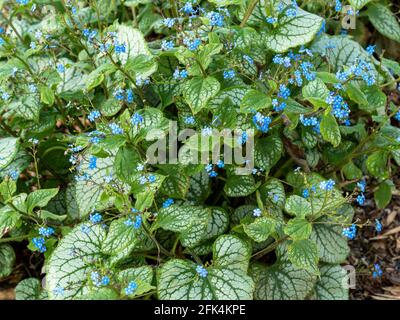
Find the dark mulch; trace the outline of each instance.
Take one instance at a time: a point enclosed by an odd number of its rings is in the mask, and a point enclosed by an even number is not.
[[[358,235],[354,241],[350,241],[351,252],[348,261],[356,270],[356,288],[350,291],[351,298],[357,300],[383,299],[386,300],[393,299],[400,300],[400,192],[396,191],[391,204],[386,208],[382,210],[376,208],[373,200],[367,201],[365,206],[356,210],[356,217],[361,223],[365,223],[369,221],[374,223],[375,219],[380,219],[384,229],[379,233],[376,232],[374,226],[365,226],[358,231]],[[375,263],[379,263],[383,271],[383,275],[381,279],[373,279],[372,274]],[[396,186],[400,185],[400,178],[394,181]]]

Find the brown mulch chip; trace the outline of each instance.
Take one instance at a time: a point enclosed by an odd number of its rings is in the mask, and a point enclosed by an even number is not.
[[[392,203],[386,208],[382,210],[376,208],[373,201],[366,201],[366,205],[356,210],[356,217],[363,223],[369,220],[374,223],[375,219],[379,219],[384,229],[379,233],[375,230],[374,226],[365,226],[359,229],[356,239],[350,242],[351,252],[347,262],[356,268],[356,287],[350,291],[351,299],[358,300],[400,300],[400,195],[393,195]],[[383,272],[382,278],[374,279],[372,275],[375,263],[379,263]]]

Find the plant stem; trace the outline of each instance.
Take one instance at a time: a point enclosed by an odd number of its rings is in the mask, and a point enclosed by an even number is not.
[[[23,240],[29,237],[27,236],[29,235],[22,235],[20,236],[5,238],[0,239],[0,243],[3,243],[15,241]]]
[[[256,6],[259,1],[260,0],[253,0],[253,1],[249,6],[240,25],[240,27],[242,27],[243,28],[247,22],[252,13]]]

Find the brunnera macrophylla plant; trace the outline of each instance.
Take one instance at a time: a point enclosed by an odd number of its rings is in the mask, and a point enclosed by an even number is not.
[[[381,55],[384,49],[359,44],[357,38],[340,31],[342,17],[348,14],[361,21],[368,21],[385,37],[400,42],[400,27],[387,2],[366,0],[334,1],[245,0],[175,1],[63,1],[1,1],[0,68],[0,278],[10,275],[15,261],[14,242],[24,241],[33,255],[42,261],[42,277],[22,280],[16,288],[17,299],[348,299],[347,272],[342,268],[349,252],[348,241],[355,238],[359,227],[382,229],[379,221],[360,221],[354,217],[354,206],[362,206],[371,193],[378,208],[387,207],[395,187],[391,179],[400,166],[400,111],[387,93],[396,89],[400,64]],[[205,162],[189,161],[215,144],[204,138],[224,129],[240,130],[241,134],[228,142],[232,149],[243,148],[253,140],[253,166],[248,174],[238,174],[236,169],[246,167],[246,162],[225,161],[222,150],[218,159],[208,156]],[[178,141],[185,151],[178,161],[149,162],[148,149],[167,134],[172,121],[181,129],[192,129],[194,134]]]

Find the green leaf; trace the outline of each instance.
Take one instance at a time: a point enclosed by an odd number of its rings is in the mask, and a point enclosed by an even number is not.
[[[168,170],[163,170],[163,172],[169,174],[163,183],[160,189],[160,192],[171,198],[178,199],[185,199],[190,187],[190,178],[181,170],[177,170],[173,168],[168,172]]]
[[[206,107],[208,101],[217,94],[220,89],[220,83],[215,78],[211,77],[204,78],[200,77],[195,77],[190,80],[186,82],[183,91],[183,95],[186,101],[189,105],[194,115]]]
[[[153,58],[146,55],[141,54],[133,58],[128,59],[127,63],[125,65],[125,69],[128,73],[133,75],[138,79],[146,79],[152,75],[153,73],[157,71],[157,64]]]
[[[285,203],[286,196],[285,195],[285,190],[283,184],[277,179],[273,178],[269,178],[266,183],[263,184],[259,189],[259,191],[265,203],[266,204],[268,205],[272,204],[279,207],[279,208],[283,208]]]
[[[40,280],[35,278],[28,278],[19,282],[15,289],[16,299],[17,300],[45,300],[47,299],[47,295],[46,291],[42,289],[42,286]]]
[[[224,191],[228,197],[242,197],[247,196],[253,193],[259,187],[260,183],[255,183],[254,178],[251,176],[230,176],[226,182],[224,187]]]
[[[69,185],[66,192],[66,199],[68,215],[73,219],[81,219],[85,217],[94,210],[100,196],[104,189],[104,185],[105,181],[104,178],[112,173],[114,158],[111,157],[107,158],[97,158],[97,168],[93,170],[88,170],[88,161],[82,162],[82,171],[87,172],[91,177],[88,181],[75,181]]]
[[[387,180],[381,183],[380,183],[378,187],[374,193],[374,196],[375,202],[378,208],[381,209],[385,208],[390,202],[392,198],[392,189],[393,183],[391,180]]]
[[[247,235],[252,239],[257,242],[262,242],[268,239],[275,231],[276,226],[277,224],[277,220],[269,217],[262,217],[255,219],[255,221],[249,224],[244,225],[244,230]]]
[[[389,173],[387,168],[389,152],[387,151],[382,150],[380,151],[373,152],[371,155],[370,154],[366,161],[366,165],[368,170],[373,176],[383,178],[387,178]]]
[[[345,90],[351,100],[358,104],[358,105],[363,106],[368,105],[368,101],[367,98],[358,86],[359,85],[357,85],[353,83],[349,83],[345,86]]]
[[[55,197],[57,194],[59,190],[58,188],[55,188],[51,189],[40,189],[33,192],[28,195],[26,202],[27,212],[31,213],[35,207],[45,207],[51,199]]]
[[[17,224],[19,222],[20,218],[20,214],[10,207],[6,206],[5,206],[1,208],[0,209],[0,238],[8,231],[12,230]]]
[[[105,102],[100,105],[100,111],[102,115],[107,116],[113,116],[119,112],[123,106],[113,97],[108,99]]]
[[[254,296],[255,300],[303,300],[312,291],[316,279],[315,275],[305,270],[296,267],[288,261],[277,261],[273,266],[254,265],[251,270],[251,274],[256,286]]]
[[[329,63],[329,64],[333,66],[333,71],[341,70],[344,65],[349,67],[355,63],[358,59],[362,59],[367,62],[371,62],[371,57],[358,42],[354,41],[351,37],[347,36],[330,36],[326,34],[322,34],[317,40],[313,42],[311,49],[316,53],[318,53],[325,57]]]
[[[87,285],[88,275],[95,268],[95,263],[101,259],[103,255],[101,248],[106,236],[104,228],[100,225],[85,226],[90,230],[84,229],[84,225],[82,224],[77,226],[66,235],[59,243],[53,252],[48,263],[47,268],[46,285],[50,299],[71,299],[90,292]],[[65,293],[58,295],[54,290],[58,288],[63,288]]]
[[[166,208],[162,208],[157,215],[156,226],[168,230],[175,232],[180,232],[185,230],[191,225],[196,223],[198,218],[202,216],[206,213],[207,215],[207,209],[195,206],[189,206],[173,205]]]
[[[117,33],[116,37],[120,43],[126,43],[126,53],[120,53],[118,57],[125,63],[129,58],[132,58],[141,54],[150,56],[151,54],[148,48],[145,40],[142,34],[139,30],[127,25],[118,25],[117,29]]]
[[[138,211],[142,212],[151,207],[153,203],[154,199],[154,193],[148,191],[144,191],[136,195],[136,200],[135,207]]]
[[[253,281],[247,274],[248,263],[250,256],[250,251],[245,242],[237,237],[230,235],[223,235],[216,240],[213,247],[213,264],[206,269],[208,273],[206,277],[201,277],[197,274],[196,269],[197,265],[191,261],[187,260],[172,259],[162,266],[158,273],[158,297],[162,300],[191,300],[195,299],[200,300],[247,300],[252,299],[254,287]]]
[[[311,81],[306,85],[303,87],[302,91],[303,97],[311,102],[314,106],[319,107],[324,107],[327,105],[326,101],[325,101],[329,94],[329,90],[328,89],[322,80],[318,78],[314,79],[316,80]]]
[[[300,217],[305,217],[312,214],[312,207],[310,203],[304,198],[297,195],[293,195],[289,197],[288,197],[285,204],[285,211],[295,216]]]
[[[154,278],[153,269],[149,266],[142,266],[135,268],[131,268],[120,271],[117,275],[118,281],[124,283],[125,288],[129,283],[129,282],[133,281],[137,284],[137,288],[132,295],[129,295],[130,298],[141,295],[156,288],[152,284],[153,276]]]
[[[255,146],[254,157],[256,167],[269,171],[280,159],[283,153],[283,144],[279,136],[273,135],[266,138],[261,139],[257,139],[256,145]]]
[[[340,80],[338,80],[335,74],[323,71],[318,71],[320,72],[316,72],[316,77],[320,79],[325,83],[333,84],[340,83]]]
[[[318,300],[349,300],[348,280],[348,276],[346,271],[339,265],[322,265],[320,268],[320,277],[316,284],[315,291],[315,295]]]
[[[371,112],[383,108],[385,108],[387,99],[386,95],[382,91],[379,87],[380,86],[373,85],[375,86],[368,86],[364,88],[363,87],[363,91],[367,100],[367,104],[365,105],[359,105],[359,108],[366,111]]]
[[[356,10],[358,10],[362,8],[368,3],[372,0],[349,0],[350,5]]]
[[[312,224],[303,217],[294,217],[296,218],[290,220],[287,224],[284,229],[285,232],[291,239],[296,240],[308,239],[312,231]]]
[[[17,181],[13,180],[12,179],[7,177],[7,178],[3,180],[0,184],[0,194],[6,202],[13,196],[17,189],[16,182]]]
[[[320,29],[323,21],[321,17],[307,12],[301,9],[296,9],[296,17],[288,17],[285,15],[280,16],[278,23],[278,25],[269,31],[265,31],[261,33],[267,47],[273,51],[278,52],[284,52],[291,48],[306,44],[312,40]]]
[[[87,293],[76,298],[74,299],[79,300],[117,300],[120,298],[119,297],[116,291],[110,288],[101,288],[97,289],[96,287],[96,289]]]
[[[113,220],[109,228],[109,231],[107,235],[102,244],[102,252],[110,255],[117,256],[117,260],[121,258],[121,256],[128,255],[132,250],[142,248],[146,248],[147,246],[146,240],[149,240],[147,236],[144,232],[142,228],[136,229],[131,225],[126,224],[127,218],[118,218],[120,219]]]
[[[329,142],[335,147],[336,147],[340,144],[341,140],[341,136],[339,127],[335,118],[331,113],[325,113],[322,117],[320,124],[320,128],[321,134],[324,140]]]
[[[342,169],[346,179],[350,180],[357,179],[361,179],[363,174],[362,175],[362,171],[351,161],[345,165]]]
[[[395,15],[391,11],[388,7],[383,4],[377,3],[371,3],[368,7],[366,14],[368,15],[370,21],[375,28],[383,35],[395,41],[400,42],[400,26],[398,21]]]
[[[114,166],[114,171],[118,178],[128,183],[132,180],[132,176],[138,172],[136,168],[139,163],[141,163],[141,159],[139,154],[136,149],[131,146],[122,146],[118,151],[115,157]]]
[[[296,267],[304,269],[309,271],[315,274],[319,274],[318,265],[319,256],[318,255],[318,249],[316,244],[310,240],[303,239],[305,240],[296,240],[289,244],[287,254],[288,258]]]
[[[342,234],[342,227],[338,225],[334,223],[336,222],[324,217],[316,221],[313,225],[313,229],[309,240],[317,244],[320,261],[331,263],[342,263],[347,257],[349,253],[349,249],[346,238]]]
[[[33,95],[24,95],[20,100],[13,102],[9,105],[10,109],[14,111],[17,116],[23,119],[28,120],[32,120],[36,122],[37,124],[39,121],[39,117],[41,109],[41,105],[39,102],[37,97]]]
[[[52,89],[48,87],[44,86],[41,86],[40,89],[40,96],[41,102],[45,103],[43,104],[51,105],[54,103],[55,99],[54,93]]]
[[[19,139],[17,138],[8,137],[6,138],[0,138],[0,169],[2,169],[9,165],[14,158],[18,151],[19,145]]]
[[[240,106],[241,112],[246,113],[252,113],[252,112],[264,109],[268,109],[272,106],[272,101],[270,97],[263,93],[257,90],[252,89],[247,92],[243,98],[243,99]]]
[[[6,244],[0,244],[0,279],[8,276],[12,273],[16,257],[13,249],[10,245]]]

